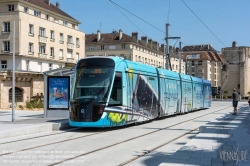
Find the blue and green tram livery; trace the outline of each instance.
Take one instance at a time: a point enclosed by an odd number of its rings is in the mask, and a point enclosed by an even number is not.
[[[76,66],[72,80],[70,100],[70,112],[69,125],[76,127],[106,127],[119,126],[151,120],[161,117],[177,114],[186,113],[195,110],[207,108],[211,107],[211,85],[209,81],[194,77],[147,65],[126,60],[118,57],[90,57],[79,60]]]

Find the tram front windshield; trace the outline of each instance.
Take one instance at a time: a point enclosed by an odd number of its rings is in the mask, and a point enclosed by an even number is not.
[[[113,76],[114,72],[114,71],[113,67],[99,66],[97,67],[93,66],[90,66],[86,67],[77,69],[75,77],[75,84],[73,90],[72,101],[74,101],[83,102],[87,104],[94,103],[106,103],[107,101],[108,96]]]

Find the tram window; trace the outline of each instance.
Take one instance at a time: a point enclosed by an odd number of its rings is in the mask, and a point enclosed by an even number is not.
[[[109,102],[109,106],[118,106],[122,105],[122,79],[121,75],[122,75],[121,73],[117,72],[115,76],[114,84],[113,87],[110,98]]]

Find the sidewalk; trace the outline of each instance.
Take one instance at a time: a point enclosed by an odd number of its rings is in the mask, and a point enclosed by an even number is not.
[[[207,123],[206,126],[200,127],[200,132],[193,138],[178,150],[174,153],[167,155],[165,160],[159,166],[169,166],[184,165],[189,166],[193,165],[212,166],[249,166],[250,164],[250,107],[245,105],[238,110],[238,115],[227,114],[222,118],[216,121]]]
[[[16,121],[12,122],[12,110],[0,110],[0,139],[7,138],[24,135],[32,134],[51,131],[56,130],[60,130],[65,129],[70,127],[68,123],[68,119],[63,119],[57,118],[59,119],[51,118],[44,118],[44,116],[43,111],[17,110],[15,110],[15,120]]]

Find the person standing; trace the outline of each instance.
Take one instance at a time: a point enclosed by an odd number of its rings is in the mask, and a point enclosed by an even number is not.
[[[235,88],[234,87],[232,95],[233,101],[232,100],[233,103],[234,111],[233,115],[237,115],[237,111],[238,99],[238,93],[237,93]]]

